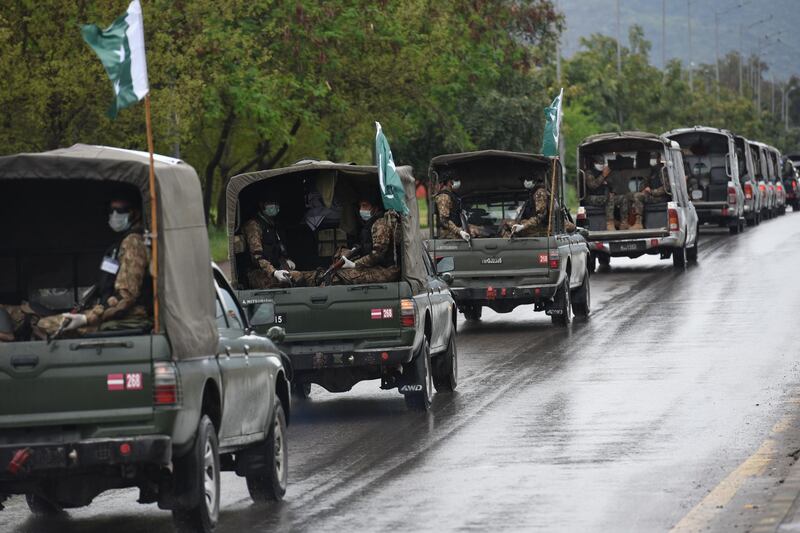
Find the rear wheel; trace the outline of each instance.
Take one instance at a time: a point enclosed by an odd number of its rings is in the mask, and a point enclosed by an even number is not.
[[[468,304],[462,307],[462,311],[466,320],[471,321],[478,321],[481,319],[482,311],[482,306],[477,304]]]
[[[597,257],[595,253],[594,252],[590,252],[587,263],[587,270],[592,273],[596,272],[597,264]]]
[[[698,259],[699,232],[699,227],[697,233],[696,231],[695,241],[692,247],[686,249],[686,260],[693,263],[696,263]]]
[[[685,253],[686,251],[685,246],[683,247],[673,249],[672,254],[673,266],[676,268],[684,268],[685,264]]]
[[[604,254],[596,254],[597,259],[600,266],[607,267],[610,265],[610,261],[611,259],[610,255]]]
[[[32,513],[39,516],[54,516],[63,512],[62,508],[58,505],[36,494],[28,493],[24,495],[29,509]]]
[[[267,438],[259,447],[259,471],[247,475],[246,479],[248,490],[254,502],[263,503],[270,501],[280,501],[285,494],[288,480],[288,455],[286,443],[286,422],[285,415],[280,399],[275,397],[276,404]]]
[[[213,531],[218,521],[220,494],[220,465],[218,441],[214,426],[208,415],[203,415],[199,422],[194,444],[189,453],[175,462],[175,477],[182,493],[178,495],[185,505],[172,511],[173,519],[177,530],[183,532],[196,532],[209,533]]]
[[[738,220],[733,224],[729,225],[729,231],[731,235],[739,234],[740,230],[740,225],[738,221]]]
[[[430,351],[428,340],[424,338],[422,346],[416,358],[405,366],[404,373],[408,372],[412,378],[403,386],[408,388],[405,391],[401,390],[405,395],[405,400],[407,407],[411,410],[423,412],[430,408],[432,401],[433,387],[431,365]]]
[[[455,334],[455,330],[451,335],[446,351],[437,356],[434,360],[433,383],[437,392],[451,392],[455,390],[457,386],[458,370],[458,361]]]
[[[588,271],[581,286],[575,290],[572,296],[572,309],[577,317],[586,318],[590,315],[590,277]]]
[[[570,282],[569,272],[566,277],[562,286],[558,289],[554,298],[553,310],[557,311],[557,314],[551,314],[551,320],[553,325],[564,327],[568,326],[571,321],[571,302],[569,286]]]

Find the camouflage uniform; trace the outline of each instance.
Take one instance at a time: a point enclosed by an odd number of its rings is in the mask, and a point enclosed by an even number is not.
[[[131,323],[131,327],[141,327],[149,322],[148,310],[142,302],[144,293],[150,288],[146,285],[151,283],[148,273],[148,252],[140,227],[128,233],[113,252],[120,266],[113,280],[113,285],[109,284],[106,295],[103,287],[97,286],[100,291],[97,303],[84,313],[87,319],[87,325],[77,330],[79,334],[96,331],[111,322]],[[63,321],[61,314],[40,318],[33,328],[36,335],[41,338],[55,333]]]
[[[349,269],[342,269],[336,272],[332,279],[332,284],[362,284],[398,281],[400,277],[400,271],[396,263],[396,245],[395,234],[399,229],[396,215],[390,214],[379,214],[366,222],[362,232],[362,250],[365,254],[353,261],[356,267]]]
[[[460,200],[456,194],[449,189],[443,189],[434,198],[438,220],[439,229],[438,238],[443,239],[461,239],[460,233],[463,229],[460,221],[462,211]],[[472,225],[467,225],[467,230],[470,235],[474,237],[478,236],[479,232],[479,227]]]
[[[644,210],[644,204],[649,203],[657,203],[665,201],[666,195],[666,190],[660,173],[663,165],[656,165],[651,171],[648,177],[645,178],[642,184],[642,189],[650,188],[650,193],[640,192],[633,192],[628,203],[632,205],[626,206],[632,208],[637,217],[642,217]]]
[[[289,271],[293,283],[281,283],[274,276],[275,271],[280,269],[289,270],[287,263],[288,257],[280,235],[272,220],[263,217],[260,215],[246,222],[242,229],[253,266],[248,273],[249,289],[267,289],[281,287],[287,287],[293,284],[304,286],[313,284],[315,272]],[[269,249],[264,249],[266,240]]]
[[[618,199],[614,193],[610,191],[608,184],[604,182],[604,177],[601,171],[591,171],[586,176],[587,196],[584,200],[584,205],[587,206],[601,207],[605,209],[606,220],[610,222],[614,221],[614,208],[622,205],[622,198]]]
[[[549,212],[550,204],[550,196],[544,187],[539,187],[533,193],[531,199],[527,201],[520,212],[520,215],[515,222],[507,222],[500,236],[507,238],[511,236],[511,227],[515,224],[519,224],[524,227],[513,235],[516,237],[525,237],[534,235],[547,229],[548,225],[547,213]],[[570,232],[575,230],[577,226],[565,216],[564,221],[565,229]]]

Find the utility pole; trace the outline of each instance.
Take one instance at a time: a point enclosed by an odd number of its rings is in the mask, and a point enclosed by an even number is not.
[[[693,92],[693,65],[692,42],[692,35],[691,12],[691,4],[692,0],[687,0],[687,10],[688,32],[689,56],[688,62],[689,72],[689,78],[690,92]]]
[[[739,42],[738,59],[739,81],[738,86],[739,96],[742,97],[743,95],[743,60],[742,47],[742,26],[743,25],[739,24]]]
[[[617,44],[617,72],[618,76],[617,99],[617,105],[618,121],[620,130],[624,130],[623,121],[623,115],[621,103],[622,72],[621,71],[622,67],[621,52],[621,36],[620,13],[620,0],[616,0],[616,22]]]
[[[720,100],[719,99],[720,70],[719,59],[719,12],[715,12],[715,64],[716,86],[716,101]]]
[[[790,93],[796,89],[796,86],[793,86],[786,91],[785,96],[785,131],[788,132],[789,130],[789,113],[790,109],[789,100]]]
[[[661,50],[662,54],[662,69],[666,69],[666,0],[662,0],[662,26],[661,30],[662,44]]]
[[[771,72],[771,106],[771,113],[774,118],[775,112],[775,83],[774,72]]]

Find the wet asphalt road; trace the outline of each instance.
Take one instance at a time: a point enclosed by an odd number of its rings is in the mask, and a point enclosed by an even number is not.
[[[223,480],[223,504],[220,532],[267,531],[507,530],[512,531],[665,531],[678,524],[698,529],[745,530],[753,518],[743,511],[770,492],[785,465],[772,465],[744,480],[723,504],[686,516],[759,448],[780,427],[788,436],[800,434],[794,415],[800,386],[796,326],[800,302],[797,268],[800,263],[800,214],[791,213],[734,237],[713,229],[702,234],[699,264],[679,273],[655,258],[613,259],[611,269],[592,277],[592,318],[563,330],[552,328],[549,317],[523,308],[502,316],[486,310],[480,323],[459,322],[460,383],[456,394],[437,396],[430,414],[407,413],[402,397],[394,391],[379,391],[376,382],[363,383],[347,394],[332,395],[314,387],[310,401],[295,405],[290,432],[290,487],[283,503],[261,508],[251,505],[243,480],[227,473]],[[0,531],[106,532],[172,531],[169,513],[135,503],[135,490],[102,494],[93,505],[48,522],[30,518],[23,501],[16,497],[0,515]],[[781,451],[768,456],[778,461]]]

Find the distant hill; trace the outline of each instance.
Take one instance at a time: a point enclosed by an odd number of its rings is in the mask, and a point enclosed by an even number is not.
[[[730,51],[739,49],[739,23],[745,27],[771,15],[773,20],[743,31],[744,54],[755,53],[758,46],[758,38],[762,39],[763,52],[762,56],[774,71],[776,80],[785,80],[793,74],[800,74],[800,0],[692,0],[692,45],[694,62],[714,64],[715,48],[714,11],[724,11],[742,2],[746,5],[720,16],[719,35],[720,58]],[[615,0],[554,0],[566,16],[567,29],[562,39],[563,55],[569,57],[579,49],[580,37],[598,33],[616,36]],[[620,31],[623,43],[627,43],[628,28],[634,24],[642,25],[648,40],[652,42],[651,63],[662,66],[662,0],[620,0]],[[687,20],[687,0],[666,0],[666,59],[677,58],[687,62],[689,49]],[[772,42],[763,40],[766,34],[771,34]],[[779,39],[786,44],[775,43]]]

